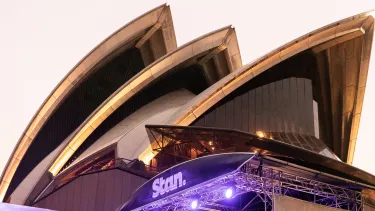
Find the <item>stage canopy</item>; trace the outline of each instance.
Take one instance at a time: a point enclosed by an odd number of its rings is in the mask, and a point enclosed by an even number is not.
[[[159,125],[145,125],[148,132],[150,141],[155,154],[162,153],[180,157],[184,156],[183,151],[199,151],[198,157],[212,154],[236,152],[250,152],[266,156],[277,158],[286,162],[295,164],[340,177],[349,179],[355,183],[372,188],[375,186],[375,177],[368,173],[345,163],[333,157],[330,151],[326,151],[325,145],[319,140],[315,138],[301,135],[297,136],[291,133],[263,133],[261,136],[231,129],[227,129],[203,127],[181,126]],[[184,157],[188,160],[192,159],[187,156]]]
[[[186,207],[184,198],[190,199],[190,196],[184,197],[180,197],[178,196],[181,191],[196,190],[198,188],[205,184],[209,184],[218,180],[224,179],[236,172],[255,155],[251,153],[230,153],[228,154],[220,154],[207,156],[189,161],[175,166],[159,174],[144,184],[133,194],[131,198],[121,209],[121,211],[136,210],[149,210],[156,206],[164,207],[168,202],[172,202],[169,199],[176,197],[181,200],[177,203],[176,202],[177,207]],[[199,194],[211,193],[213,191],[220,191],[216,186],[211,186],[199,191]],[[192,195],[199,195],[194,191],[193,191]]]
[[[270,158],[244,152],[232,152],[205,156],[184,162],[167,169],[148,181],[134,192],[130,200],[121,207],[119,211],[152,211],[163,210],[167,211],[192,210],[227,210],[231,211],[240,210],[270,210],[274,207],[283,208],[290,200],[301,201],[301,207],[305,206],[325,208],[319,210],[361,210],[365,200],[360,192],[360,188],[349,182],[323,175],[319,175],[305,168],[297,166],[286,166]]]

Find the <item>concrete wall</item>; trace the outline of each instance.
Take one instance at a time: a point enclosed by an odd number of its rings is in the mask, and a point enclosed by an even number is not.
[[[367,211],[375,211],[375,208],[367,205],[364,205],[364,209],[362,210]]]
[[[115,210],[124,203],[125,203],[134,191],[146,181],[146,179],[130,173],[117,169],[104,171],[85,175],[79,177],[38,202],[33,206],[35,207],[51,209],[61,211],[100,211]]]
[[[274,198],[274,205],[275,211],[339,211],[343,209],[339,209],[321,205],[312,203],[305,201],[285,196],[281,196],[275,195]]]
[[[48,209],[43,209],[32,207],[16,205],[12,204],[4,203],[0,203],[0,210],[3,211],[53,211]]]
[[[121,140],[131,146],[141,144],[144,136],[146,138],[146,143],[150,144],[149,142],[144,124],[170,124],[170,122],[162,121],[165,119],[179,107],[196,96],[187,90],[182,89],[167,94],[149,103],[123,120],[101,137],[78,157],[71,166],[75,165],[87,157],[97,152],[110,145],[118,142]],[[124,153],[118,156],[122,158],[132,159],[137,158],[139,154],[133,155],[134,152]],[[135,137],[130,138],[127,134],[135,129],[138,129]],[[149,121],[150,118],[155,120],[153,121]]]
[[[300,133],[313,136],[315,135],[313,111],[313,97],[311,80],[302,78],[288,78],[283,80],[277,81],[248,91],[213,108],[200,117],[193,125],[196,126],[201,126],[227,128],[240,130],[254,134],[256,131],[275,132],[287,132]]]

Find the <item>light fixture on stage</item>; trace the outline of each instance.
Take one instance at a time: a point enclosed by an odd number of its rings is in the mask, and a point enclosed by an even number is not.
[[[198,206],[198,200],[193,200],[191,203],[191,207],[192,209],[196,209]]]
[[[232,198],[233,194],[233,189],[231,188],[229,188],[225,190],[225,196],[227,199]]]
[[[265,137],[265,133],[262,131],[256,131],[256,135],[260,138],[264,138]]]

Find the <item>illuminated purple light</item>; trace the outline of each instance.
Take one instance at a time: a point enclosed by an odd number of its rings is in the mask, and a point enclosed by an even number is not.
[[[232,197],[233,193],[233,189],[232,188],[228,188],[225,192],[225,197],[228,199]]]
[[[198,201],[197,200],[193,200],[191,204],[191,208],[194,209],[196,209],[198,205]]]

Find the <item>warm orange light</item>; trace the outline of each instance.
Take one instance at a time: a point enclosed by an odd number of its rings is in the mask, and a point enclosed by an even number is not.
[[[258,137],[263,138],[265,137],[265,135],[263,131],[257,131],[256,134]]]
[[[151,146],[147,148],[138,158],[138,159],[142,161],[147,165],[149,164],[152,159],[155,155],[152,150]]]
[[[212,146],[213,144],[213,142],[211,141],[209,141],[209,145]]]
[[[9,186],[9,183],[3,180],[3,181],[0,182],[0,202],[2,202],[5,196],[7,190]]]
[[[212,147],[212,150],[215,150],[215,147]]]

